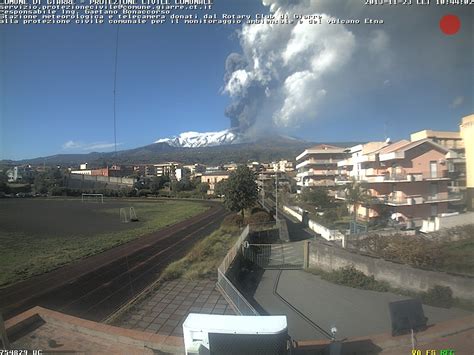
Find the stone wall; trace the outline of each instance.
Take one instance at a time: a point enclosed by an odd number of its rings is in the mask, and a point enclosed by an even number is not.
[[[466,276],[460,276],[448,273],[431,271],[413,268],[407,265],[392,262],[382,259],[348,251],[323,242],[316,241],[312,241],[310,245],[309,256],[309,268],[314,267],[322,269],[329,272],[347,266],[352,266],[358,270],[369,276],[372,275],[377,281],[386,281],[391,287],[406,289],[418,292],[426,291],[436,285],[447,286],[452,289],[454,297],[466,299],[474,299],[474,277]]]

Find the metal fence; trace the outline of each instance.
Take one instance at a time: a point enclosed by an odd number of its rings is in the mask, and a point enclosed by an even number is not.
[[[299,269],[303,268],[304,262],[304,250],[302,242],[294,242],[292,243],[262,244],[248,244],[243,250],[243,256],[255,264],[265,269]]]
[[[244,229],[236,242],[230,249],[219,266],[218,270],[225,275],[228,269],[239,252],[242,244],[247,238],[249,234],[250,228],[248,224]]]
[[[260,315],[250,304],[245,298],[235,287],[227,277],[218,268],[218,279],[217,286],[218,288],[226,299],[233,307],[236,310],[242,315]]]
[[[231,282],[226,276],[226,274],[232,263],[240,251],[242,243],[246,240],[249,234],[250,228],[248,225],[244,229],[236,242],[229,251],[218,268],[218,280],[216,285],[223,296],[233,307],[237,311],[242,315],[260,315],[250,304]]]

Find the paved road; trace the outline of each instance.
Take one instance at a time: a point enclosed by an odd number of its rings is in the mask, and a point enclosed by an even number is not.
[[[0,290],[0,309],[3,313],[5,320],[25,310],[37,305],[95,321],[99,321],[107,317],[128,300],[145,288],[148,284],[156,279],[158,273],[166,267],[169,263],[182,257],[196,241],[208,235],[219,226],[226,212],[221,205],[213,203],[209,210],[201,214],[163,229],[148,236],[143,237],[89,258],[83,259],[75,263]]]

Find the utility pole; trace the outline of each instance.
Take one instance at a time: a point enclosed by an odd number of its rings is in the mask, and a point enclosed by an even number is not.
[[[278,221],[278,170],[276,171],[276,175],[275,192],[276,190],[275,199],[275,216],[277,223]]]

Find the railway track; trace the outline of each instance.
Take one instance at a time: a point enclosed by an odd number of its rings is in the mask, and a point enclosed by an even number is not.
[[[219,226],[226,213],[221,204],[213,204],[211,208],[204,213],[163,229],[148,236],[143,237],[95,256],[87,258],[68,266],[0,290],[0,308],[7,319],[25,310],[37,305],[41,306],[90,320],[100,321],[106,318],[157,278],[158,274],[170,263],[182,257],[196,241],[209,234]]]

